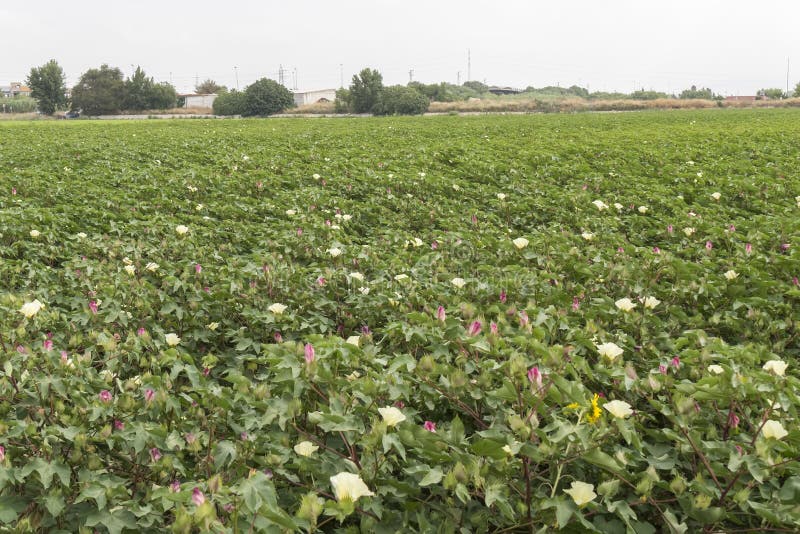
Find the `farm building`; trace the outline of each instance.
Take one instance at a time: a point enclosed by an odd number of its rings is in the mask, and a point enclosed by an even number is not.
[[[510,87],[504,87],[492,86],[487,90],[491,93],[496,95],[500,95],[517,94],[521,92],[521,90]]]
[[[0,96],[8,98],[19,96],[31,96],[31,89],[19,82],[13,82],[7,86],[0,86]]]
[[[183,107],[188,108],[211,108],[217,96],[216,94],[179,94],[179,98],[183,99],[184,103]]]
[[[294,91],[294,101],[297,106],[299,106],[321,102],[331,102],[335,100],[336,96],[336,89],[320,89],[322,90],[302,91]]]

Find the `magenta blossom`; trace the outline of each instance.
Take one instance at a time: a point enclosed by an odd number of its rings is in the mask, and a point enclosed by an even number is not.
[[[492,321],[490,324],[490,332],[495,335],[498,334],[498,326],[496,322]]]
[[[659,372],[664,375],[668,374],[667,373],[667,366],[663,364],[660,364],[659,367]]]
[[[617,253],[620,254],[624,254],[624,248],[621,246],[620,245],[617,249]]]
[[[482,330],[482,326],[481,322],[476,320],[472,323],[471,324],[468,330],[468,334],[471,336],[475,336],[479,334]]]
[[[5,450],[4,446],[0,446],[0,463],[4,462],[5,460]]]
[[[120,431],[124,430],[124,426],[125,426],[123,422],[119,420],[114,420],[114,428],[119,431]]]
[[[68,352],[64,350],[63,349],[60,353],[61,361],[63,362],[67,362],[68,358]]]
[[[95,300],[91,300],[89,303],[89,308],[93,314],[97,314],[98,312],[98,305],[96,301]]]
[[[112,399],[112,395],[110,391],[106,390],[102,390],[98,395],[101,402],[105,403],[109,403]]]
[[[671,365],[676,369],[679,369],[680,367],[680,359],[678,356],[674,356],[671,361]]]
[[[275,341],[278,343],[282,343],[283,341],[282,334],[279,332],[275,332],[274,337]]]
[[[746,243],[745,247],[745,251],[748,255],[752,253],[752,244],[750,243]]]
[[[315,357],[315,349],[311,343],[306,343],[304,349],[304,355],[306,363],[310,364],[314,361]]]
[[[157,462],[162,456],[162,455],[159,449],[154,447],[150,449],[150,455],[153,462]]]
[[[153,389],[147,388],[144,395],[146,401],[148,404],[153,401],[155,397],[155,393]]]
[[[505,290],[501,290],[501,292],[499,298],[500,302],[504,304],[506,303],[507,299],[507,295]]]
[[[659,247],[656,246],[655,248],[654,246],[652,250],[654,254],[660,254],[661,251]]]
[[[471,218],[471,221],[473,225],[477,225],[478,224],[478,220],[476,215],[473,214]]]
[[[709,240],[710,241],[706,241],[705,248],[708,250],[712,250],[713,248],[713,243]]]
[[[535,384],[538,388],[542,388],[542,375],[537,365],[528,370],[527,376],[531,384]]]
[[[571,306],[573,311],[577,311],[580,307],[580,301],[578,297],[574,297],[572,302],[572,306]]]
[[[521,310],[519,319],[520,323],[520,326],[524,328],[529,324],[529,318],[525,310]]]
[[[316,280],[317,285],[321,287],[324,286],[325,286],[326,282],[327,282],[325,278],[321,276],[319,276]]]
[[[53,346],[54,346],[53,342],[51,339],[47,339],[43,341],[43,348],[45,351],[49,351],[53,350]]]
[[[205,497],[202,491],[197,487],[195,487],[192,492],[191,500],[196,506],[200,506],[205,503]]]
[[[435,433],[436,431],[436,423],[428,420],[426,420],[423,425],[423,428],[428,431],[431,432]]]
[[[444,322],[446,319],[446,311],[444,307],[440,305],[437,309],[436,315],[437,319],[441,322]]]
[[[137,331],[137,335],[139,336],[143,336],[146,332],[145,328],[144,327],[140,327]]]
[[[195,267],[195,270],[196,274],[200,274],[202,271],[202,265],[198,263],[196,263],[194,269]]]
[[[781,251],[783,252],[787,251],[790,247],[790,244],[788,243],[782,243],[780,247]]]
[[[400,409],[406,408],[405,407],[405,403],[401,400],[399,400],[394,403],[394,406]]]
[[[23,346],[21,345],[17,345],[16,349],[18,353],[22,354],[26,354],[27,353],[27,349]]]
[[[797,276],[796,276],[792,278],[792,281],[793,285],[797,286],[800,285],[800,281]]]
[[[671,235],[672,235],[674,230],[672,225],[671,224],[667,226],[667,233]]]
[[[181,488],[181,484],[179,480],[174,480],[170,485],[170,491],[174,493],[175,493],[179,492]]]
[[[735,225],[731,224],[730,224],[728,228],[729,232],[731,232],[732,233],[736,231]]]
[[[439,245],[438,241],[434,240],[431,244],[431,249],[433,250],[437,250]]]
[[[728,426],[732,428],[737,428],[740,422],[740,418],[732,411],[730,411],[728,417]]]

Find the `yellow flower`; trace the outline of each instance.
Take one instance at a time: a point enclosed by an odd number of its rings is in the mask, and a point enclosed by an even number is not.
[[[280,303],[274,303],[268,307],[269,311],[276,315],[281,315],[287,308],[288,307]]]
[[[779,421],[772,420],[768,420],[763,426],[762,430],[765,438],[768,439],[773,438],[779,440],[783,439],[788,433]]]
[[[569,404],[565,407],[568,409],[571,409],[576,410],[580,408],[580,404],[574,402]]]
[[[180,343],[181,339],[179,336],[174,333],[169,333],[165,335],[165,340],[168,346],[176,346]]]
[[[591,413],[587,414],[586,418],[587,422],[591,423],[595,423],[600,417],[602,413],[599,404],[599,395],[595,393],[591,401]]]
[[[309,457],[320,448],[309,441],[302,441],[294,446],[293,448],[296,453],[301,456]]]
[[[24,303],[19,311],[27,318],[31,318],[37,314],[45,306],[37,299],[33,300],[35,301]]]
[[[625,312],[629,312],[633,310],[637,305],[631,301],[631,299],[626,297],[618,300],[615,302],[615,306],[619,309]]]
[[[398,408],[391,406],[387,407],[377,409],[386,423],[388,427],[393,427],[406,419],[406,417]]]

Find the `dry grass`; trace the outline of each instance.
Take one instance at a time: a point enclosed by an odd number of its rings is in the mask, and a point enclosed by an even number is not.
[[[211,107],[197,107],[185,108],[181,107],[179,108],[175,108],[163,110],[150,110],[128,111],[123,111],[119,114],[128,115],[209,115],[214,113]]]
[[[332,102],[319,102],[317,103],[309,104],[289,109],[282,112],[284,114],[289,114],[293,115],[298,114],[331,114],[335,113],[335,104]]]

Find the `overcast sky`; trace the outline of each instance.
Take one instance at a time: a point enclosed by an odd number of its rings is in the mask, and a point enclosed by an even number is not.
[[[63,66],[71,86],[86,69],[107,63],[128,73],[138,64],[159,81],[172,81],[179,91],[190,91],[197,79],[211,78],[230,87],[243,87],[262,76],[277,79],[282,64],[287,87],[294,85],[295,73],[299,89],[331,88],[349,84],[352,75],[367,66],[381,70],[386,84],[407,83],[412,69],[414,81],[433,82],[473,79],[516,87],[578,84],[596,90],[632,91],[634,87],[675,92],[692,85],[707,86],[722,94],[753,94],[761,87],[786,87],[787,58],[791,58],[790,86],[800,81],[800,1],[774,0],[766,5],[752,0],[675,0],[657,3],[645,0],[573,0],[569,2],[440,0],[379,0],[301,1],[201,0],[185,1],[41,0],[0,2],[0,85],[23,80],[31,68],[54,58]]]

